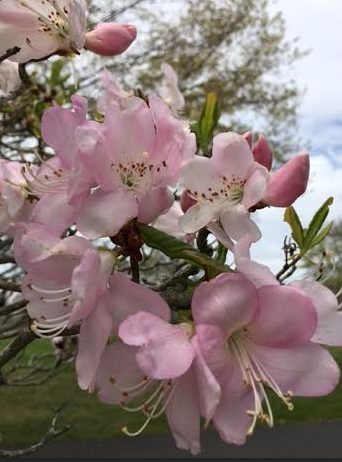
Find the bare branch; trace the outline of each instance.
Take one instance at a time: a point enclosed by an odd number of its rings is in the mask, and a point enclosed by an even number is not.
[[[16,283],[3,280],[0,280],[0,289],[6,290],[14,292],[21,292],[21,288],[19,284]]]
[[[51,422],[47,432],[39,441],[31,446],[22,449],[12,450],[0,449],[0,455],[3,457],[9,457],[9,458],[22,456],[35,453],[39,450],[50,441],[65,433],[70,430],[71,426],[69,424],[58,427],[58,419],[60,415],[62,408],[58,409]]]
[[[0,57],[0,64],[7,59],[16,54],[20,52],[21,48],[17,47],[13,47],[13,48],[7,50],[5,54],[1,56]]]

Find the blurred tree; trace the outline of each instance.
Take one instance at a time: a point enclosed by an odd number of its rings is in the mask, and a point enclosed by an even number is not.
[[[255,128],[268,136],[278,157],[294,154],[298,139],[296,133],[297,111],[300,95],[300,91],[295,81],[289,78],[291,65],[306,54],[297,47],[297,39],[286,41],[286,26],[282,13],[272,13],[269,0],[190,0],[156,2],[144,0],[131,0],[126,10],[120,2],[113,2],[114,8],[111,13],[107,13],[112,6],[106,2],[105,13],[101,13],[105,19],[115,19],[121,15],[135,22],[139,30],[138,41],[127,54],[115,60],[111,67],[119,77],[128,75],[127,84],[147,90],[155,90],[161,79],[160,65],[164,62],[171,64],[179,75],[180,88],[184,93],[187,103],[186,114],[192,118],[197,118],[203,104],[206,92],[213,90],[218,93],[222,114],[221,125],[236,132]],[[92,76],[83,83],[90,85],[95,80]],[[143,21],[143,26],[140,31],[139,24]]]

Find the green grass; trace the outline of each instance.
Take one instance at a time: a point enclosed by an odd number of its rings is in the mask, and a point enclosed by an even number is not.
[[[69,367],[45,384],[35,387],[0,387],[0,398],[1,410],[0,431],[2,438],[2,446],[29,444],[41,437],[45,432],[55,409],[64,404],[61,423],[72,423],[71,430],[61,437],[71,439],[104,439],[122,435],[121,428],[126,425],[134,431],[138,426],[137,416],[99,402],[96,397],[78,389],[74,371]],[[278,399],[272,399],[276,423],[282,423],[330,420],[342,418],[342,384],[339,385],[335,392],[326,397],[318,398],[294,399],[295,409],[290,413]],[[158,433],[166,431],[167,426],[164,419],[158,419],[149,425],[145,433]],[[37,341],[28,347],[25,354],[35,354],[47,351],[47,344]],[[342,350],[334,350],[333,354],[341,366],[342,360]]]

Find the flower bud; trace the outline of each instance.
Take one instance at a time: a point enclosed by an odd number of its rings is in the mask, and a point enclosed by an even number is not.
[[[307,186],[309,175],[310,163],[308,154],[304,153],[300,153],[288,161],[287,163],[274,173],[271,174],[265,198],[262,200],[265,204],[277,207],[289,207],[299,196],[305,192]]]
[[[108,23],[100,23],[91,31],[86,34],[86,40],[84,48],[102,56],[114,56],[123,53],[131,44],[135,40],[137,33],[135,26],[126,24]]]
[[[266,140],[263,136],[260,136],[258,140],[255,145],[254,145],[252,150],[255,161],[265,167],[270,171],[272,166],[273,158],[273,154],[269,145]]]

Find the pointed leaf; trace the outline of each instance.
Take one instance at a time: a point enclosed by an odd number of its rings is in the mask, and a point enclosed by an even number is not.
[[[286,208],[284,215],[284,221],[288,223],[290,225],[292,233],[292,237],[294,240],[298,245],[300,249],[302,249],[304,245],[304,231],[302,225],[298,216],[293,206],[289,206],[291,207]]]
[[[223,272],[227,272],[228,268],[219,262],[200,252],[193,247],[178,239],[153,227],[144,224],[138,223],[137,226],[141,236],[145,243],[150,247],[159,250],[172,259],[182,259],[191,262],[205,270],[207,277],[212,278]]]
[[[319,244],[326,238],[332,228],[333,222],[331,222],[320,231],[316,236],[312,242],[311,248],[318,245]]]
[[[330,206],[333,202],[333,198],[329,197],[316,212],[311,221],[306,232],[304,242],[304,249],[309,250],[313,246],[313,242],[316,236],[320,230],[328,214],[329,214]]]

